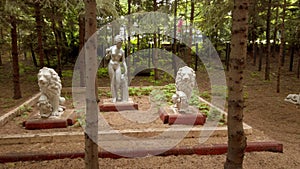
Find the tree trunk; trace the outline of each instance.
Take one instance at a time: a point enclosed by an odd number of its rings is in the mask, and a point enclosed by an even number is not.
[[[257,58],[256,55],[257,57],[257,50],[256,52],[257,46],[257,42],[256,44],[257,37],[256,26],[257,28],[256,24],[257,25],[256,19],[257,13],[256,8],[257,2],[256,0],[252,0],[251,2],[252,8],[252,29],[251,33],[252,43],[252,49],[251,53],[253,60],[253,64],[255,67]]]
[[[2,59],[3,48],[3,44],[1,42],[1,48],[2,50],[0,52],[0,66],[4,65],[3,64]],[[1,41],[3,42],[4,41],[3,34],[3,28],[0,28],[0,33]]]
[[[84,46],[85,40],[85,17],[82,13],[79,17],[79,53],[81,52]],[[79,63],[80,61],[80,86],[83,87],[85,86],[85,61],[84,52],[82,52],[81,56],[84,56],[79,58],[80,59]]]
[[[191,67],[192,63],[192,48],[191,50],[192,46],[193,36],[193,31],[192,33],[193,29],[194,16],[195,8],[195,4],[194,0],[191,0],[191,7],[190,22],[189,37],[189,42],[187,52],[187,65]]]
[[[53,31],[55,36],[55,40],[57,55],[57,72],[60,77],[62,76],[61,60],[61,48],[59,44],[60,40],[58,33],[58,31],[56,27],[56,23],[54,18],[55,14],[55,10],[56,11],[53,6],[52,11],[51,21],[52,23],[52,31]]]
[[[270,45],[270,28],[271,12],[271,6],[272,0],[269,0],[268,4],[267,19],[266,36],[267,50],[266,59],[265,76],[265,80],[270,80],[270,56],[271,52]]]
[[[85,140],[85,169],[99,169],[98,156],[98,114],[98,110],[97,101],[98,103],[97,79],[96,77],[98,65],[97,64],[97,37],[92,35],[97,31],[96,8],[96,0],[84,0],[85,6],[85,38],[86,44],[85,48],[86,78],[86,117]]]
[[[292,72],[293,70],[294,60],[295,46],[294,44],[291,44],[290,51],[291,51],[290,56],[290,60],[289,71]]]
[[[157,66],[158,62],[157,55],[158,55],[157,50],[157,34],[155,30],[155,33],[153,35],[153,43],[154,41],[153,45],[155,45],[151,48],[155,50],[151,50],[155,53],[153,53],[153,58],[154,74],[154,78],[156,82],[159,78],[159,76]],[[155,0],[153,0],[153,10],[156,11],[157,11],[157,1]]]
[[[259,55],[259,58],[258,71],[261,71],[262,67],[262,59],[264,54],[263,50],[264,52],[264,47],[263,42],[261,42],[260,47],[259,51],[258,49],[259,53],[258,51]]]
[[[130,32],[131,32],[129,24],[130,26],[131,24],[131,17],[128,17],[128,23],[129,23],[127,28],[128,32],[127,39],[128,37],[127,49],[126,47],[127,51],[125,50],[127,56],[126,57],[130,56],[131,50],[131,43]],[[131,74],[131,67],[129,63],[125,63],[127,64],[127,75],[129,80],[131,77],[130,78]],[[131,6],[132,0],[128,0],[127,2],[128,6],[128,11],[127,15],[130,15],[131,13]],[[126,59],[129,61],[130,61],[130,59]],[[114,31],[112,28],[112,32]]]
[[[14,16],[10,16],[11,24],[11,36],[12,54],[12,58],[13,66],[12,64],[13,72],[13,86],[14,92],[13,99],[19,99],[23,96],[21,96],[20,81],[19,69],[18,54],[18,47],[17,32],[17,28],[16,17]]]
[[[276,10],[276,15],[274,28],[273,37],[273,46],[272,53],[272,57],[275,58],[276,48],[277,48],[276,44],[277,38],[277,25],[279,14],[279,8],[277,5]]]
[[[243,162],[244,152],[247,144],[246,142],[246,138],[243,127],[243,110],[244,106],[243,91],[243,73],[245,66],[247,51],[248,20],[248,0],[242,0],[238,1],[234,1],[234,7],[232,17],[232,29],[230,61],[229,77],[228,106],[228,148],[226,162],[224,165],[224,169],[241,169],[243,166]]]
[[[179,0],[175,0],[174,3],[174,22],[173,29],[174,33],[173,35],[172,50],[173,54],[172,57],[172,61],[174,73],[174,77],[176,77],[177,71],[177,63],[175,62],[176,48],[176,35],[177,29],[176,25],[177,21],[177,4],[178,2],[177,1]]]
[[[34,66],[37,67],[38,67],[38,65],[37,61],[33,47],[32,40],[30,43],[30,49],[33,62]]]
[[[58,29],[59,34],[58,32],[58,34],[61,44],[60,42],[61,48],[62,57],[63,56],[65,56],[64,61],[65,65],[68,61],[69,56],[68,58],[69,55],[70,57],[70,51],[69,49],[70,47],[68,43],[67,37],[65,31],[59,31],[65,29],[64,28],[63,21],[61,20],[58,21],[59,27],[61,29]]]
[[[41,11],[41,7],[39,3],[35,3],[35,14],[36,24],[36,28],[38,40],[38,49],[39,57],[40,67],[44,67],[44,56],[43,45],[42,28],[42,24]]]
[[[281,92],[280,91],[280,84],[281,68],[281,60],[283,56],[285,40],[285,24],[284,26],[285,18],[286,2],[286,0],[284,0],[282,16],[281,33],[280,42],[281,40],[280,47],[280,53],[278,59],[278,64],[277,81],[277,93]]]

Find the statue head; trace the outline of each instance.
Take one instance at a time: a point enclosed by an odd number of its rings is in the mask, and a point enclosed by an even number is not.
[[[116,35],[114,39],[114,41],[118,48],[121,48],[123,41],[123,37],[122,39],[121,35]]]

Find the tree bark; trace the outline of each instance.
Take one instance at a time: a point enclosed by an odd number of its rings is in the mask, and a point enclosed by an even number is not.
[[[13,86],[14,92],[13,99],[19,99],[23,96],[21,96],[20,81],[19,69],[18,54],[18,47],[17,28],[16,17],[14,16],[10,16],[11,26],[11,38],[12,52],[12,56],[13,80]]]
[[[272,0],[269,0],[268,4],[267,19],[266,36],[267,50],[266,59],[265,76],[265,80],[270,80],[270,56],[271,52],[270,43],[270,28],[271,12],[271,6]]]
[[[85,17],[82,13],[79,17],[79,53],[81,52],[84,46],[85,42]],[[85,86],[85,60],[84,53],[83,51],[80,55],[80,56],[84,56],[79,58],[80,59],[79,63],[80,61],[80,86],[83,87]]]
[[[256,11],[257,13],[256,4],[257,6],[257,1],[255,0],[251,0],[252,4],[251,5],[253,6],[252,11],[253,9],[252,14],[252,29],[251,33],[252,41],[252,53],[253,63],[254,67],[256,65],[257,57],[257,42],[256,44],[257,36],[257,29],[256,31],[257,23],[256,18],[257,14]]]
[[[284,0],[282,16],[281,31],[281,35],[280,40],[281,38],[280,42],[281,40],[280,47],[280,53],[278,59],[278,64],[277,81],[277,85],[276,90],[277,88],[277,93],[281,92],[280,91],[280,85],[281,69],[281,65],[282,67],[281,63],[284,52],[285,36],[285,24],[284,26],[285,18],[286,2],[286,0]]]
[[[262,41],[260,44],[260,47],[258,51],[259,51],[258,54],[259,54],[259,58],[258,71],[261,71],[262,69],[262,59],[264,54],[263,50],[264,52],[264,45]]]
[[[2,46],[3,46],[2,42],[4,41],[3,34],[3,28],[0,28],[0,33],[1,41],[2,41],[1,43],[1,47],[3,50]],[[3,51],[2,49],[0,52],[0,66],[4,65],[3,64],[2,59],[2,55]]]
[[[174,33],[173,35],[172,50],[173,54],[172,57],[172,61],[174,73],[174,77],[176,77],[177,71],[177,63],[175,62],[176,48],[176,38],[177,26],[176,28],[177,20],[177,6],[178,2],[177,1],[179,0],[175,0],[174,3],[174,22],[173,29]]]
[[[41,10],[41,8],[40,3],[36,2],[38,3],[35,3],[35,16],[36,24],[36,28],[38,39],[38,49],[39,57],[40,67],[44,67],[44,56],[43,45],[42,28]]]
[[[154,44],[153,49],[154,49],[153,51],[154,53],[153,52],[153,57],[154,73],[154,78],[156,82],[159,78],[159,76],[157,66],[158,62],[157,55],[158,55],[157,50],[157,35],[155,30],[155,33],[153,35],[153,43],[154,41],[153,46]],[[157,11],[157,1],[155,0],[153,0],[153,10],[156,11]]]
[[[191,46],[192,48],[193,35],[193,31],[192,33],[193,29],[194,16],[195,8],[195,4],[194,0],[191,0],[191,8],[190,21],[189,36],[189,42],[187,52],[187,65],[191,67],[192,65],[192,51]]]
[[[247,51],[248,20],[248,0],[242,0],[238,1],[234,1],[234,7],[232,17],[232,29],[230,61],[229,77],[228,96],[228,148],[226,162],[224,165],[224,169],[239,169],[243,167],[243,162],[244,152],[247,144],[246,142],[246,138],[243,127],[243,110],[244,106],[243,91],[243,73],[245,66]]]
[[[55,10],[53,6],[52,11],[51,21],[52,23],[52,30],[55,36],[56,51],[57,53],[57,72],[60,77],[62,76],[61,60],[61,46],[59,45],[60,43],[60,38],[58,34],[58,29],[57,31],[56,23],[54,18],[55,14]]]
[[[128,36],[127,51],[125,50],[127,57],[130,56],[131,50],[131,43],[130,32],[131,32],[129,24],[130,26],[131,24],[131,17],[128,17],[128,23],[129,23],[127,28],[128,32]],[[132,0],[129,0],[127,1],[128,9],[127,15],[130,15],[131,13],[131,6]],[[126,63],[127,65],[127,75],[129,80],[131,77],[130,78],[131,74],[131,69],[130,64]],[[130,59],[127,60],[130,61]]]
[[[85,39],[86,43],[85,50],[86,75],[86,117],[85,140],[85,169],[99,169],[98,156],[98,111],[99,113],[97,104],[98,100],[97,81],[96,77],[98,65],[97,62],[97,37],[92,35],[97,31],[96,8],[96,0],[84,0],[85,6]]]
[[[30,49],[33,63],[35,67],[38,67],[38,65],[34,50],[33,46],[33,42],[31,40],[30,45]]]
[[[276,9],[276,13],[275,22],[273,36],[273,46],[272,53],[272,57],[275,58],[276,48],[277,34],[277,28],[278,30],[277,26],[278,28],[277,24],[279,15],[279,8],[277,5]]]

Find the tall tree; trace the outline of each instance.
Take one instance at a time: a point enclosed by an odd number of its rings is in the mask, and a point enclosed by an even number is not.
[[[154,77],[155,81],[159,79],[158,69],[156,68],[158,63],[157,54],[158,56],[158,50],[156,50],[157,46],[158,46],[157,43],[157,35],[156,30],[153,34],[153,43],[154,41],[153,45],[154,51],[153,49],[154,54],[153,52],[153,57],[154,73]],[[158,7],[157,5],[157,1],[155,0],[153,0],[153,10],[156,11],[157,11]]]
[[[247,144],[245,135],[243,127],[243,109],[244,105],[243,92],[243,72],[245,68],[246,57],[247,53],[247,46],[248,24],[248,0],[235,0],[232,15],[232,27],[231,46],[229,71],[228,76],[229,74],[228,109],[228,149],[226,161],[224,165],[224,169],[239,169],[243,167],[243,162],[244,152]]]
[[[274,26],[273,39],[273,44],[272,53],[272,57],[275,57],[276,48],[277,36],[277,31],[278,27],[277,25],[279,13],[279,8],[277,5],[276,7],[275,22]]]
[[[270,56],[271,52],[270,43],[270,30],[271,14],[271,6],[272,0],[269,0],[268,2],[267,19],[266,35],[267,49],[266,59],[265,76],[265,80],[270,80]]]
[[[85,41],[85,18],[84,14],[80,14],[78,19],[79,21],[79,52],[83,49]],[[80,57],[79,60],[80,58],[79,64],[80,62],[80,85],[81,87],[85,86],[85,62],[84,57]],[[83,55],[84,55],[84,53],[80,54]]]
[[[97,104],[98,100],[98,95],[96,79],[96,74],[98,66],[97,63],[97,37],[92,35],[96,32],[97,28],[96,11],[97,13],[96,4],[96,0],[84,0],[85,8],[85,39],[86,43],[85,47],[86,79],[86,118],[85,141],[85,169],[99,169],[98,156],[98,143],[97,145],[98,137],[98,108]]]
[[[280,53],[278,57],[278,63],[277,67],[278,65],[277,80],[277,85],[276,90],[278,94],[280,91],[280,84],[281,68],[281,61],[284,53],[283,49],[284,51],[285,37],[285,17],[286,13],[285,15],[286,9],[286,0],[284,0],[282,16],[281,30],[280,45]]]
[[[22,97],[21,95],[20,82],[19,68],[18,55],[18,50],[17,25],[17,20],[15,16],[13,15],[10,16],[11,28],[11,38],[12,52],[12,56],[13,64],[12,62],[13,74],[13,81],[14,93],[13,97],[14,99],[18,99]]]
[[[195,4],[194,0],[191,0],[191,5],[190,20],[189,38],[188,40],[189,44],[188,43],[189,48],[187,50],[187,64],[188,66],[192,66],[192,51],[191,46],[192,48],[193,34],[193,30],[194,16],[195,8]]]
[[[3,41],[4,43],[3,34],[3,28],[0,28],[0,39],[1,37],[0,42],[1,48],[2,48],[3,48]],[[0,53],[0,66],[4,65],[3,64],[2,59],[2,51],[3,53],[2,49],[1,50]]]
[[[44,53],[43,44],[42,27],[42,20],[41,16],[42,18],[41,11],[41,6],[39,1],[38,0],[35,4],[35,14],[36,24],[36,28],[38,39],[38,49],[39,57],[40,67],[43,67],[44,65]]]
[[[60,42],[61,40],[59,35],[59,31],[57,29],[55,18],[55,11],[58,10],[54,7],[52,7],[52,13],[51,20],[52,24],[51,22],[52,29],[54,33],[55,39],[56,48],[57,56],[57,72],[60,77],[62,76],[61,59],[61,47]]]

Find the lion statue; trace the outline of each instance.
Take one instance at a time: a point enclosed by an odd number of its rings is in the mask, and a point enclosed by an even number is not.
[[[186,110],[189,106],[189,101],[192,95],[192,92],[196,84],[196,76],[195,71],[191,68],[187,66],[184,66],[178,70],[175,81],[176,89],[176,95],[175,93],[172,97],[172,99],[175,104],[175,106],[178,110],[178,111],[182,113],[186,111]]]
[[[288,94],[288,95],[285,99],[285,101],[298,105],[300,105],[300,94]]]
[[[61,97],[60,96],[62,87],[60,78],[56,72],[52,69],[51,68],[43,67],[43,68],[39,70],[38,77],[38,83],[41,93],[41,95],[38,101],[37,105],[40,111],[40,114],[42,118],[47,118],[51,116],[59,116],[63,113],[64,109],[64,107],[59,105],[62,104],[65,100],[65,98]]]

